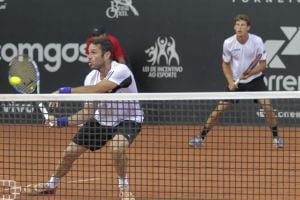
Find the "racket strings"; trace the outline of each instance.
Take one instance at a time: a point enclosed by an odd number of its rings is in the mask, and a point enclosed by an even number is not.
[[[16,88],[24,93],[32,93],[35,91],[37,84],[37,75],[34,64],[30,61],[27,57],[19,56],[11,62],[9,72],[9,76],[17,76],[21,78],[21,83],[15,86]]]

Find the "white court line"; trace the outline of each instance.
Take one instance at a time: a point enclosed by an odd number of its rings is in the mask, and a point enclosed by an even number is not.
[[[0,200],[15,200],[16,198],[17,193],[16,191],[17,187],[16,186],[16,182],[15,180],[11,180],[3,179],[4,180],[0,180],[1,183],[2,181],[2,187],[3,191],[4,191],[8,190],[9,192],[7,194],[5,193],[2,194],[2,199]],[[15,190],[12,192],[10,192],[11,189]]]
[[[60,184],[68,184],[73,183],[88,182],[98,180],[105,179],[103,178],[92,178],[90,179],[85,179],[79,180],[69,181],[65,183],[63,182]],[[11,189],[19,189],[19,191],[21,191],[23,190],[21,189],[26,187],[19,186],[17,187],[11,187]],[[20,195],[21,192],[18,193],[19,192],[17,192],[13,194]],[[9,188],[5,188],[4,190],[10,190]]]

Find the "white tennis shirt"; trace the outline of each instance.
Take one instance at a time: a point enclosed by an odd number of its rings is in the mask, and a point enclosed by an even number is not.
[[[121,122],[125,120],[129,120],[134,121],[141,123],[143,120],[143,113],[141,109],[140,105],[138,101],[129,101],[116,100],[112,101],[107,101],[99,102],[98,108],[95,112],[94,118],[102,125],[107,126],[117,126]],[[112,93],[138,93],[136,83],[133,75],[129,68],[125,65],[113,61],[111,64],[111,68],[106,77],[104,78],[117,84],[118,86]],[[86,76],[84,84],[85,86],[90,85],[95,85],[100,82],[100,75],[101,73],[97,70],[93,70]]]
[[[224,41],[223,48],[223,53],[222,57],[224,62],[229,63],[233,74],[232,75],[234,80],[236,80],[241,76],[243,72],[245,72],[251,63],[256,57],[256,56],[260,54],[262,55],[260,59],[261,60],[266,60],[267,56],[267,55],[264,44],[260,36],[248,33],[249,37],[246,43],[242,44],[238,41],[236,35],[234,35],[228,38]],[[262,72],[243,80],[241,80],[240,83],[247,83],[260,76],[261,76]]]

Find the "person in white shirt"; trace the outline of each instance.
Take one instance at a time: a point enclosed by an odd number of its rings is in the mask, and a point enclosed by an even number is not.
[[[61,178],[65,176],[71,168],[73,162],[77,160],[79,156],[88,150],[93,151],[100,149],[110,141],[109,145],[112,149],[113,163],[118,175],[119,195],[120,199],[135,199],[135,195],[129,189],[129,183],[126,170],[127,162],[125,151],[134,140],[141,130],[141,125],[143,121],[143,113],[138,101],[114,101],[110,102],[107,101],[103,102],[85,102],[83,109],[71,116],[54,118],[53,115],[47,123],[60,127],[83,124],[65,150],[60,161],[57,165],[54,172],[47,183],[41,183],[28,185],[23,191],[29,195],[35,195],[54,194],[60,182]],[[106,38],[94,38],[89,46],[88,63],[92,71],[87,75],[83,86],[73,88],[69,87],[63,87],[54,93],[136,93],[138,92],[135,80],[133,74],[127,66],[113,61],[113,47],[111,42]]]
[[[263,41],[259,36],[249,33],[251,23],[249,17],[241,13],[234,18],[234,26],[235,34],[224,41],[222,58],[223,58],[222,66],[223,72],[228,84],[227,91],[267,91],[267,88],[264,82],[263,77],[264,77],[263,72],[267,67],[266,59],[267,55]],[[238,103],[238,101],[219,101],[218,104],[207,120],[200,134],[192,138],[189,142],[189,146],[194,147],[200,147],[204,145],[207,134],[213,127],[221,115],[229,108],[232,103]],[[265,99],[254,100],[259,103],[263,108],[266,114],[266,123],[271,129],[273,137],[273,147],[283,147],[283,141],[278,135],[277,120],[269,99]],[[252,70],[248,69],[250,65],[254,60],[258,60],[256,65]],[[239,79],[238,83],[235,81]]]

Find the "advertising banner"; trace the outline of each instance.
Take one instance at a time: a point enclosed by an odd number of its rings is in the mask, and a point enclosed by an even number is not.
[[[221,66],[223,40],[234,34],[233,25],[233,19],[235,15],[242,13],[249,15],[252,21],[251,32],[262,37],[266,46],[268,57],[268,68],[265,74],[265,81],[270,91],[294,91],[300,88],[299,62],[300,56],[300,33],[299,12],[300,0],[159,0],[72,0],[53,0],[49,1],[29,0],[24,1],[14,0],[0,0],[0,93],[15,93],[7,79],[8,64],[15,55],[27,52],[37,63],[40,71],[41,81],[41,93],[50,93],[63,86],[77,86],[82,85],[85,77],[89,70],[88,61],[85,51],[85,42],[94,27],[104,26],[107,32],[117,37],[127,53],[132,70],[136,78],[140,92],[211,92],[224,91],[226,83]],[[27,112],[28,108],[21,111]]]

